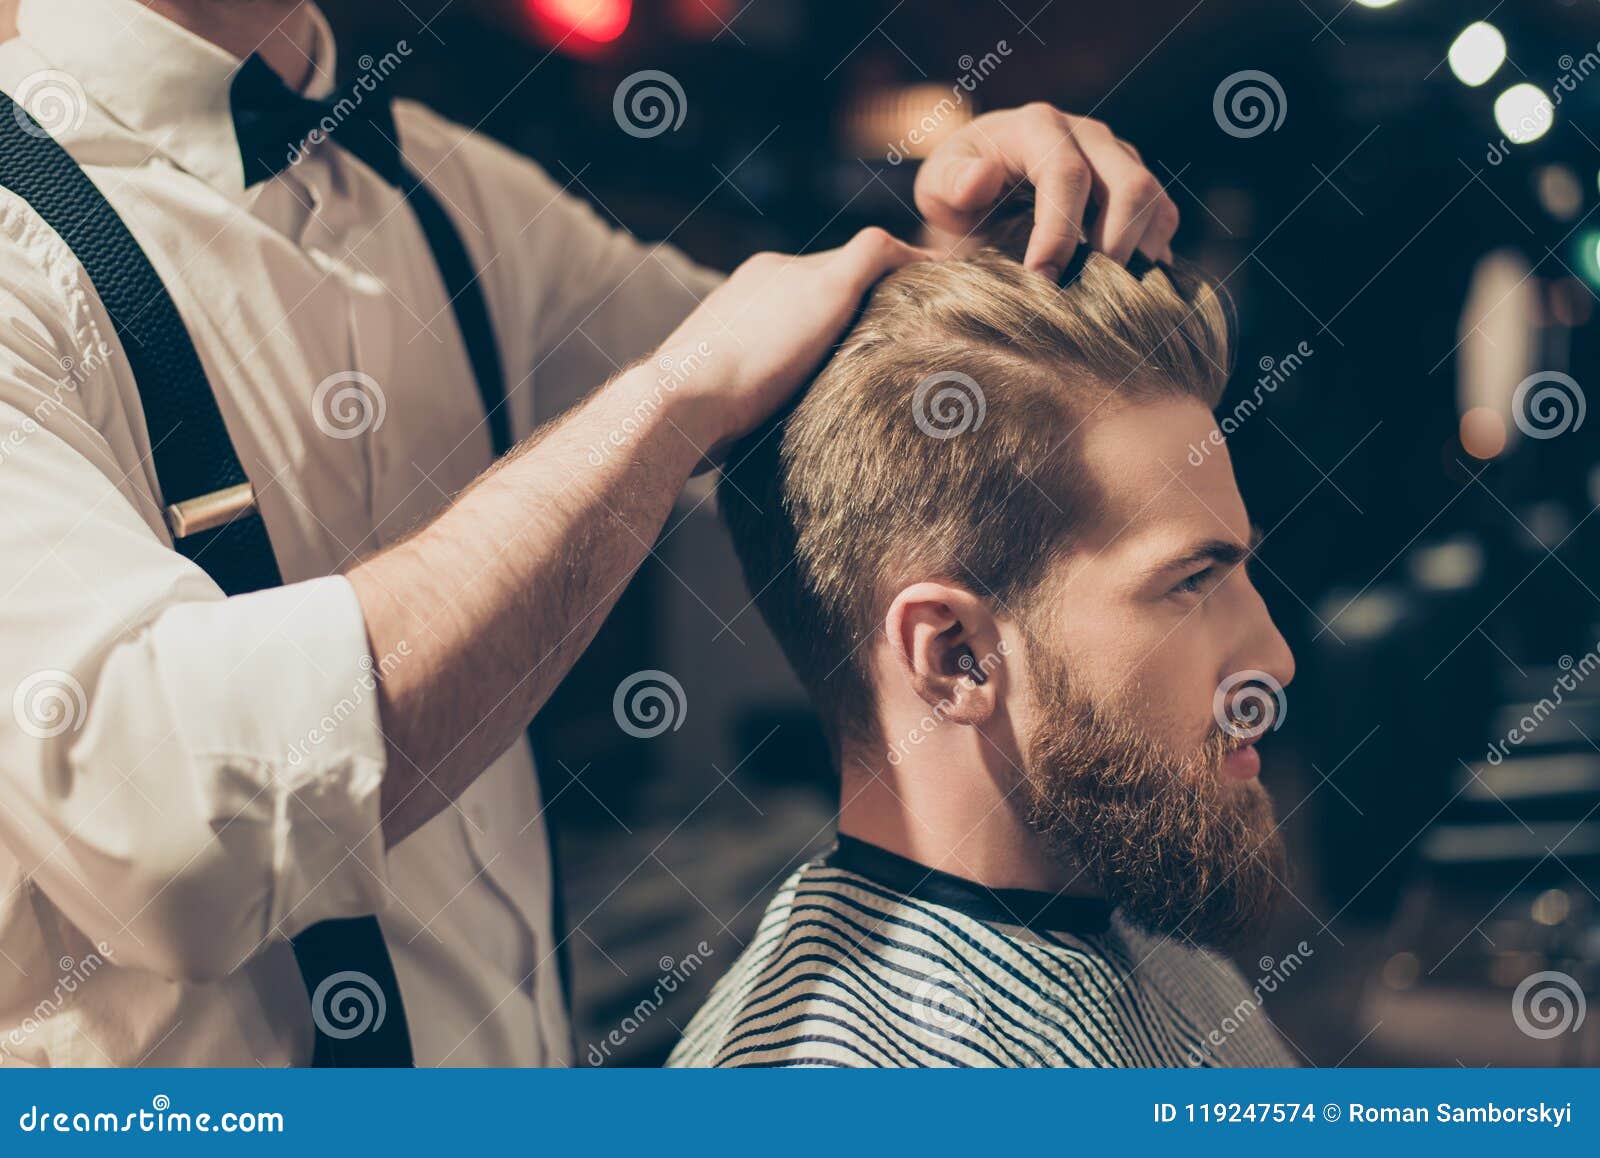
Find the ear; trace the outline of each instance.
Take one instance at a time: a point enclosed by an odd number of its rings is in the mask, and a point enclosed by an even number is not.
[[[985,724],[995,715],[1002,695],[1001,662],[1006,651],[995,617],[983,601],[960,586],[930,581],[910,585],[894,596],[886,616],[885,631],[891,652],[913,691],[941,717],[970,727]]]

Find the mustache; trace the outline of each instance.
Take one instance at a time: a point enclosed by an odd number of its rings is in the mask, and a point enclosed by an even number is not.
[[[1197,751],[1190,755],[1189,761],[1208,771],[1216,771],[1227,757],[1235,752],[1258,743],[1259,736],[1237,734],[1219,726],[1209,728]]]
[[[1247,740],[1257,738],[1280,727],[1286,715],[1287,705],[1282,684],[1267,672],[1250,669],[1229,676],[1220,682],[1213,697],[1213,718],[1223,730]]]

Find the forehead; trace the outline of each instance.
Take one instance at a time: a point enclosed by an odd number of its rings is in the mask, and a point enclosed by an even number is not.
[[[1215,420],[1202,402],[1187,397],[1102,408],[1084,421],[1075,436],[1080,461],[1097,491],[1098,512],[1078,537],[1083,549],[1119,559],[1181,553],[1200,540],[1217,539],[1246,543],[1251,535],[1248,516],[1236,483],[1226,445],[1217,437]]]

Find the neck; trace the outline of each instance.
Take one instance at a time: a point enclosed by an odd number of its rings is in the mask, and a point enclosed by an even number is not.
[[[839,831],[919,863],[994,889],[1023,889],[1072,895],[1095,895],[1087,877],[1050,854],[1022,814],[1019,760],[1012,755],[975,729],[942,724],[915,746],[902,745],[892,764],[883,745],[845,744],[841,753],[842,780]],[[912,735],[918,721],[908,720],[893,735]]]
[[[140,0],[147,8],[242,59],[258,53],[290,87],[298,89],[308,81],[312,66],[309,56],[314,21],[309,7],[301,0]]]

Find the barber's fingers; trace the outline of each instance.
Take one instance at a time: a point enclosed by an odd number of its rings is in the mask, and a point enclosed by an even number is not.
[[[1180,223],[1180,214],[1169,192],[1164,201],[1157,204],[1150,215],[1151,221],[1136,249],[1152,260],[1160,260],[1170,263],[1175,259],[1171,245]],[[1143,167],[1144,162],[1138,149],[1129,142],[1119,138],[1117,143]]]
[[[1180,223],[1180,213],[1172,196],[1168,192],[1164,197],[1155,201],[1148,215],[1149,222],[1136,249],[1152,260],[1159,260],[1171,263],[1174,259],[1172,243]],[[1142,157],[1137,148],[1130,143],[1119,138],[1118,144],[1143,166]]]
[[[1092,118],[1073,116],[1043,102],[982,115],[940,144],[918,172],[915,190],[917,207],[933,228],[958,237],[982,236],[987,217],[1015,183],[1026,180],[1035,190],[1034,224],[1023,263],[1049,276],[1058,276],[1084,239],[1083,221],[1091,198],[1102,210],[1088,240],[1122,263],[1137,249],[1153,259],[1170,259],[1170,244],[1177,227],[1177,209],[1134,148],[1116,137],[1106,125]]]
[[[918,206],[929,226],[962,237],[1000,200],[1014,177],[1002,155],[982,136],[969,132],[960,132],[930,155],[918,171],[915,190]]]
[[[1170,263],[1174,260],[1172,241],[1179,226],[1179,214],[1175,205],[1168,199],[1153,209],[1150,224],[1136,248],[1148,258]]]
[[[1001,135],[1003,144],[1022,167],[1020,174],[1034,187],[1034,224],[1023,259],[1024,265],[1056,280],[1085,238],[1083,223],[1094,187],[1094,172],[1074,129],[1079,122],[1047,104],[1033,104],[1018,110]]]
[[[936,255],[929,250],[904,242],[880,227],[869,227],[857,233],[852,239],[839,249],[818,256],[826,261],[830,268],[844,276],[858,297],[885,275],[915,261],[934,259]]]
[[[1035,222],[1023,263],[1052,277],[1059,275],[1083,238],[1082,221],[1091,194],[1092,176],[1089,164],[1072,139],[1072,118],[1046,103],[1038,103],[985,115],[965,126],[937,148],[919,170],[915,187],[916,205],[931,227],[964,238],[984,233],[988,216],[1015,183],[1026,180],[1035,189]]]
[[[1136,249],[1152,260],[1170,259],[1170,243],[1178,225],[1178,210],[1156,177],[1140,163],[1136,152],[1105,129],[1091,130],[1080,128],[1079,144],[1095,170],[1097,199],[1101,201],[1101,212],[1090,235],[1091,242],[1119,264],[1125,264]]]

